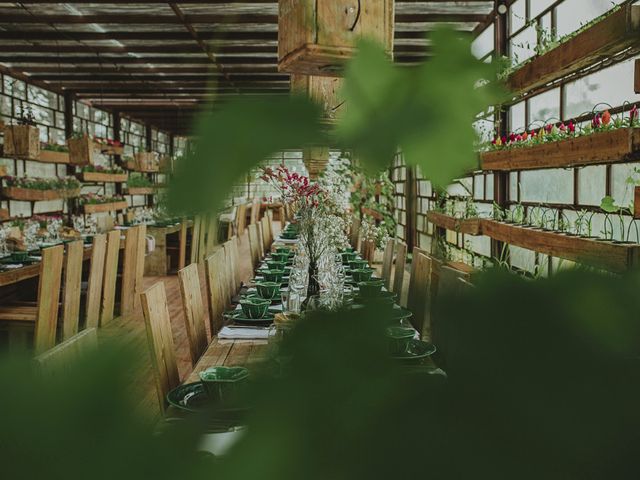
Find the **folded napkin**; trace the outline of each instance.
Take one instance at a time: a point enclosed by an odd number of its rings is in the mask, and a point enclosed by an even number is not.
[[[248,328],[236,327],[232,328],[225,326],[219,331],[218,336],[219,339],[268,339],[269,333],[268,329],[256,328]]]
[[[4,269],[8,270],[21,268],[25,265],[21,264],[5,264],[4,266],[3,264],[3,269]]]

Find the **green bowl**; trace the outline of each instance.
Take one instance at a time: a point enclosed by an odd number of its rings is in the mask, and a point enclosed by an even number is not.
[[[372,281],[358,282],[359,292],[361,297],[374,297],[380,294],[385,283],[381,280],[374,280]]]
[[[373,269],[367,268],[365,269],[360,269],[352,270],[351,273],[354,282],[358,283],[362,282],[366,282],[370,280],[373,274]]]
[[[284,270],[286,263],[284,262],[272,260],[267,260],[266,263],[269,270]]]
[[[289,247],[277,247],[276,249],[276,253],[280,254],[284,254],[291,255],[292,252],[291,251]]]
[[[340,253],[351,253],[355,252],[355,249],[352,247],[347,247],[340,250]]]
[[[10,261],[17,262],[19,262],[26,261],[28,257],[28,252],[16,251],[15,252],[11,252],[10,257]]]
[[[231,395],[236,395],[239,384],[243,383],[249,377],[249,370],[243,367],[235,367],[215,366],[207,369],[199,373],[200,380],[209,396],[212,398],[221,400]]]
[[[254,297],[240,300],[240,304],[243,312],[246,317],[253,319],[259,319],[265,316],[271,303],[271,299],[265,299]]]
[[[259,296],[264,299],[272,299],[277,297],[280,293],[280,282],[270,282],[267,281],[263,282],[256,282],[256,288]]]
[[[415,337],[415,330],[411,328],[398,326],[393,326],[386,329],[386,334],[389,341],[389,349],[392,354],[400,354],[406,352],[410,341]]]
[[[369,267],[368,261],[366,260],[359,259],[355,259],[349,262],[349,266],[351,270],[365,269]]]
[[[285,231],[280,234],[281,238],[289,240],[293,240],[297,238],[298,237],[298,233],[296,232],[289,232]]]
[[[357,255],[356,252],[343,252],[339,255],[341,255],[343,264],[344,264],[348,265],[351,261],[355,260]]]
[[[395,293],[388,291],[381,291],[374,295],[376,296],[367,296],[363,294],[361,289],[359,293],[355,298],[355,302],[359,303],[374,304],[376,307],[385,308],[385,309],[393,307],[395,303],[397,296]]]
[[[264,281],[269,282],[275,282],[282,283],[283,278],[284,274],[284,270],[265,270],[261,273],[263,274]]]
[[[271,261],[277,262],[286,263],[289,258],[289,253],[272,253],[271,256]]]

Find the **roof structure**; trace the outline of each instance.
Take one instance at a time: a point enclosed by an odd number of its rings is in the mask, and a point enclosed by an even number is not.
[[[176,134],[186,133],[190,117],[203,101],[231,94],[289,94],[290,76],[277,70],[278,2],[273,0],[198,1],[152,2],[101,1],[64,3],[42,0],[23,2],[0,2],[0,70],[56,92],[69,94],[102,108],[116,111]],[[451,23],[459,30],[472,32],[481,28],[493,16],[494,0],[449,1],[445,0],[404,0],[395,3],[395,31],[394,50],[395,62],[404,65],[416,64],[429,55],[428,32],[441,22]]]

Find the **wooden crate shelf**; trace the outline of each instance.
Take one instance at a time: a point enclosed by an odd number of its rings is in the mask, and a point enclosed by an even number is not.
[[[634,218],[640,218],[640,187],[636,185],[634,193]]]
[[[156,173],[160,171],[159,165],[139,165],[135,160],[131,160],[124,163],[124,168],[130,171],[144,173]]]
[[[562,168],[595,164],[624,162],[640,159],[640,128],[622,128],[563,140],[526,147],[505,149],[480,153],[480,161],[482,170],[503,171],[554,168]]]
[[[7,170],[5,166],[0,165],[0,177],[8,176],[7,175]]]
[[[66,190],[40,190],[27,188],[13,187],[2,187],[2,195],[6,198],[21,201],[47,201],[71,198],[77,197],[80,193],[80,189]]]
[[[83,210],[85,214],[96,213],[108,212],[122,210],[127,209],[128,205],[126,201],[119,201],[115,202],[96,204],[83,204]]]
[[[93,183],[122,183],[128,180],[128,173],[121,173],[117,174],[115,173],[93,172],[82,172],[77,175],[78,179],[84,182]]]
[[[5,221],[9,219],[10,218],[9,211],[8,209],[0,208],[0,221]]]
[[[456,232],[475,236],[482,235],[482,220],[478,218],[468,219],[459,219],[448,215],[433,211],[429,211],[427,214],[428,221],[439,227]]]
[[[39,157],[33,160],[43,163],[70,164],[70,157],[68,152],[55,151],[49,150],[40,150]]]
[[[640,5],[626,5],[619,10],[548,52],[533,59],[514,72],[507,80],[507,86],[516,97],[544,86],[590,66],[611,56],[619,53],[633,46],[640,46]]]
[[[588,265],[618,273],[622,273],[640,264],[640,244],[630,243],[618,243],[585,238],[531,228],[522,227],[492,220],[483,220],[483,233],[491,238],[505,243],[552,256]]]
[[[154,187],[133,187],[127,189],[127,194],[130,195],[152,195],[156,193],[158,188]]]
[[[124,147],[118,146],[112,146],[98,143],[92,138],[86,136],[79,138],[71,138],[67,140],[69,148],[70,162],[75,165],[91,165],[95,164],[94,158],[95,152],[99,152],[104,155],[122,155],[124,152]]]

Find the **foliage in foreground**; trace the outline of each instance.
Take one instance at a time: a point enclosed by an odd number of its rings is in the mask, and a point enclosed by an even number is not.
[[[448,380],[390,361],[381,326],[372,313],[359,316],[348,314],[323,315],[302,324],[280,353],[290,360],[286,376],[258,379],[250,396],[255,406],[246,436],[227,457],[215,459],[193,453],[207,418],[195,416],[156,436],[151,425],[137,417],[125,392],[130,358],[118,351],[110,356],[107,350],[78,368],[70,378],[38,378],[25,362],[0,362],[0,379],[6,391],[1,397],[0,460],[5,478],[183,479],[311,479],[466,478],[571,479],[634,478],[640,441],[639,326],[637,321],[639,277],[616,278],[583,272],[565,273],[551,279],[531,282],[497,271],[477,279],[477,288],[454,300],[443,299],[437,306],[439,360],[447,365]]]

